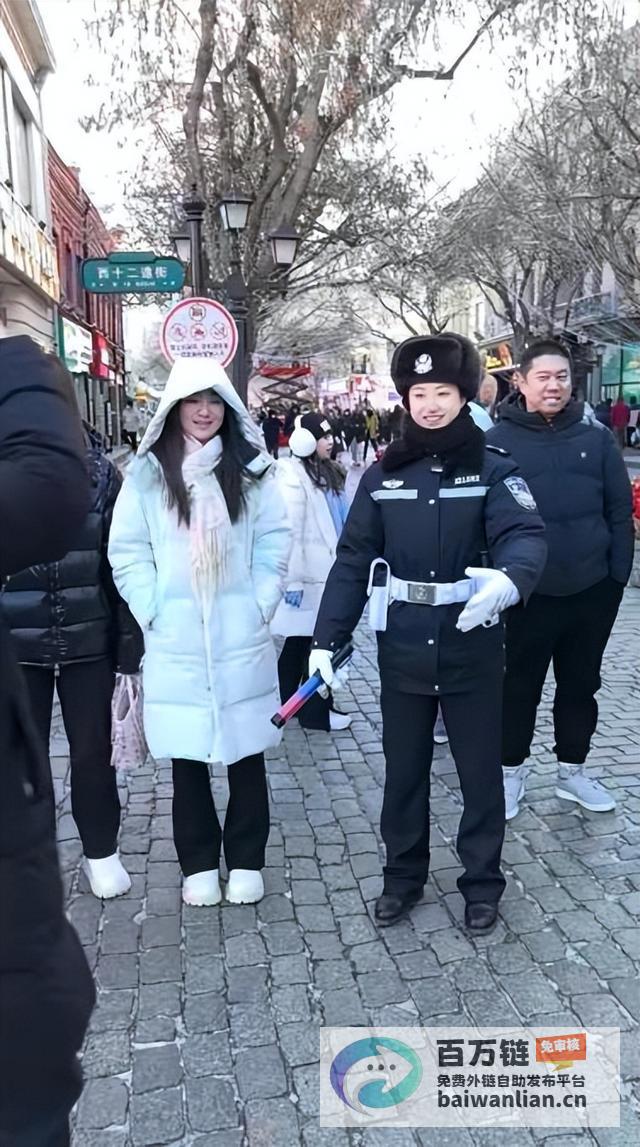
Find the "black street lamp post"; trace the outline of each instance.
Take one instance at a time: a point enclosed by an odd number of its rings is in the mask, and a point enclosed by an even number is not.
[[[253,199],[234,192],[224,195],[219,206],[223,229],[230,234],[232,247],[231,273],[220,285],[207,280],[202,231],[206,202],[197,194],[197,187],[193,185],[190,192],[183,198],[182,205],[185,217],[185,227],[171,237],[177,254],[182,262],[191,264],[191,278],[193,294],[202,297],[207,295],[207,287],[211,287],[221,292],[238,329],[238,347],[232,363],[232,382],[241,398],[246,402],[248,382],[247,361],[247,324],[250,311],[250,289],[243,278],[239,236],[246,227]],[[293,264],[301,237],[294,229],[284,224],[268,235],[275,266],[282,272]]]

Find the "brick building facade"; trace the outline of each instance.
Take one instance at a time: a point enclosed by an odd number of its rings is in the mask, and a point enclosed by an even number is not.
[[[60,280],[59,325],[58,336],[60,352],[73,377],[76,395],[82,416],[115,445],[121,441],[120,422],[125,399],[122,300],[117,296],[87,294],[81,285],[81,265],[84,258],[105,256],[113,249],[114,243],[99,213],[81,185],[78,168],[66,165],[49,143],[48,152],[48,168],[53,236],[56,247]]]

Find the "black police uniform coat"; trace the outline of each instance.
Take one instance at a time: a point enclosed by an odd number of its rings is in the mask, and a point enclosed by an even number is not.
[[[314,634],[314,647],[335,650],[349,639],[365,607],[371,561],[382,556],[388,563],[393,576],[407,581],[448,583],[464,579],[466,567],[488,565],[506,572],[526,601],[535,587],[546,560],[545,530],[533,499],[509,454],[483,443],[472,466],[462,463],[446,475],[439,459],[422,457],[390,471],[383,462],[372,465],[361,481],[338,546],[336,560],[327,581]],[[390,604],[386,631],[378,633],[380,675],[388,686],[401,691],[439,696],[469,690],[481,677],[502,673],[504,665],[503,623],[462,633],[455,626],[464,605],[441,606],[396,602]]]

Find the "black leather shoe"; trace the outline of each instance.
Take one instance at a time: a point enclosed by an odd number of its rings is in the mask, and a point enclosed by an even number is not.
[[[484,902],[480,901],[467,904],[465,910],[465,926],[470,933],[475,934],[485,934],[491,932],[496,925],[498,914],[498,903]]]
[[[421,892],[411,892],[406,894],[390,893],[383,893],[376,902],[374,913],[376,921],[381,925],[386,926],[393,924],[406,916],[411,909],[419,900],[421,896]]]

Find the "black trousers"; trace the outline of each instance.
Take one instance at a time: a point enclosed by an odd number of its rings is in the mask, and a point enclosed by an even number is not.
[[[229,798],[223,830],[215,808],[207,763],[178,759],[173,760],[173,821],[174,841],[183,876],[219,868],[222,846],[228,869],[239,868],[258,871],[264,867],[266,846],[270,827],[268,792],[264,756],[257,754],[243,759],[228,767]]]
[[[281,698],[283,702],[289,699],[308,676],[308,661],[312,643],[312,636],[290,636],[285,641],[278,662],[279,685]],[[330,698],[323,698],[317,692],[306,703],[298,715],[299,722],[305,729],[327,731],[331,728],[329,715],[332,705]]]
[[[500,865],[505,822],[504,794],[500,758],[502,676],[483,682],[468,692],[435,697],[398,691],[382,685],[381,703],[386,774],[380,832],[386,847],[386,863],[384,867],[384,888],[386,892],[402,893],[422,890],[428,875],[430,830],[430,772],[433,753],[433,732],[439,703],[443,714],[459,778],[464,804],[457,840],[457,851],[464,870],[457,883],[466,902],[498,902],[505,887]]]
[[[378,437],[373,437],[367,433],[365,440],[363,457],[363,461],[366,461],[369,445],[371,444],[373,448],[374,452],[378,450],[379,442]]]
[[[33,716],[39,733],[48,755],[55,684],[60,700],[64,725],[70,748],[71,798],[72,813],[80,835],[85,856],[91,859],[103,858],[115,854],[120,823],[120,807],[115,770],[111,766],[111,703],[114,685],[114,674],[109,658],[62,666],[57,679],[52,669],[35,666],[24,666],[23,671],[30,697]]]
[[[503,723],[503,764],[508,767],[519,766],[528,758],[534,733],[537,711],[549,665],[553,664],[556,687],[553,710],[555,741],[554,750],[559,761],[570,764],[583,764],[587,758],[592,736],[597,726],[598,708],[595,695],[600,688],[602,658],[619,609],[623,591],[622,585],[608,578],[578,594],[562,597],[533,594],[526,607],[519,606],[508,613],[506,646],[507,662]]]

